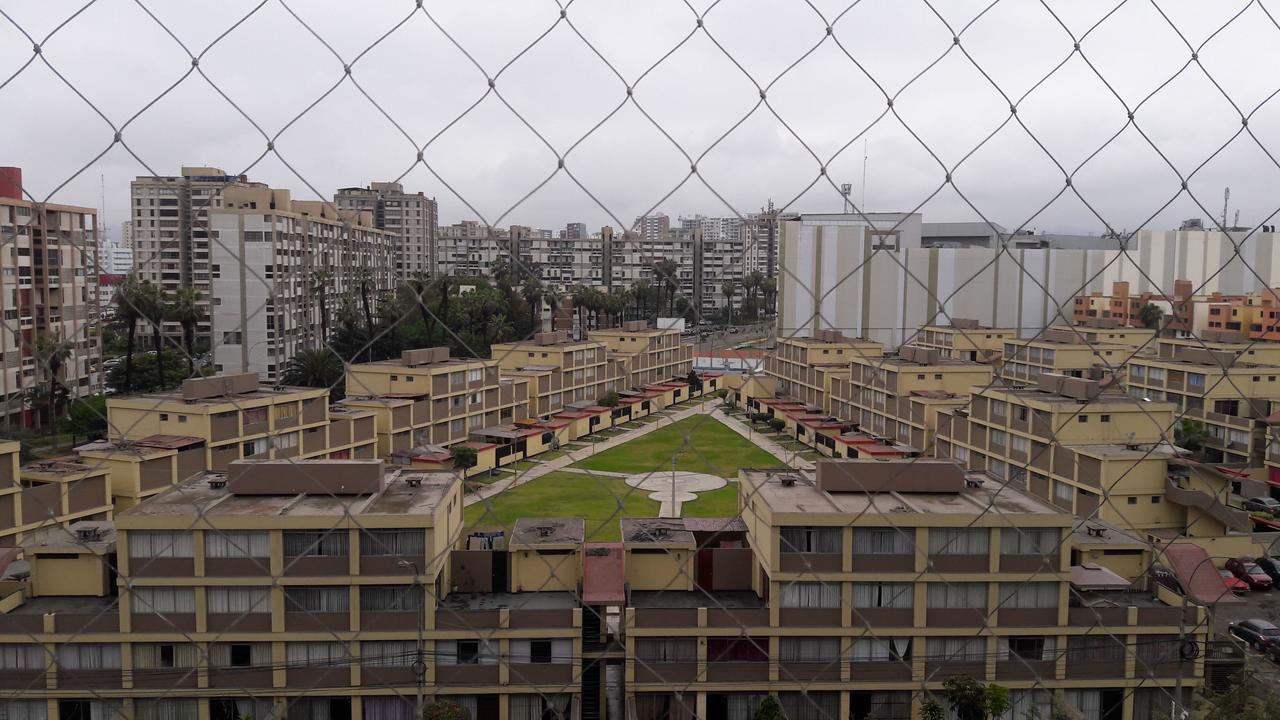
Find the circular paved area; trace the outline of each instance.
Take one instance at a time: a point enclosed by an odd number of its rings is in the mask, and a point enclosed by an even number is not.
[[[682,471],[674,472],[674,493],[673,489],[673,472],[667,471],[632,475],[624,481],[630,486],[642,490],[650,491],[648,497],[660,503],[681,503],[696,500],[696,493],[719,489],[727,484],[725,479],[710,474]]]

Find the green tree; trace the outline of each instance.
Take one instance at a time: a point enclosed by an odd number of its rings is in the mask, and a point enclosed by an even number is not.
[[[725,298],[725,323],[731,325],[733,321],[733,301],[737,291],[737,284],[731,280],[722,283],[721,291]]]
[[[34,355],[37,371],[48,379],[46,389],[41,395],[43,401],[39,407],[43,414],[40,426],[52,430],[57,424],[56,420],[59,414],[59,408],[68,393],[60,378],[61,371],[72,352],[72,343],[65,339],[59,330],[41,336],[37,339]]]
[[[778,417],[768,418],[768,424],[770,428],[776,432],[781,432],[785,428],[786,424],[784,420]]]
[[[945,720],[945,710],[941,704],[932,697],[923,701],[921,708],[920,716],[921,720]]]
[[[331,399],[339,399],[343,396],[345,367],[341,358],[328,348],[302,349],[288,361],[281,376],[281,382],[287,385],[318,388],[329,388]]]
[[[115,320],[124,325],[126,334],[124,374],[126,379],[125,387],[133,387],[134,357],[136,346],[136,332],[138,323],[143,319],[140,305],[141,299],[141,284],[135,274],[129,274],[119,286],[113,300],[115,307]]]
[[[551,330],[555,332],[555,322],[556,312],[559,307],[561,297],[559,291],[550,285],[545,285],[542,300],[550,309],[551,317]]]
[[[668,298],[667,306],[668,310],[668,316],[673,316],[675,308],[675,298],[679,285],[677,277],[677,266],[675,262],[669,259],[664,259],[654,263],[654,272],[656,278],[666,290]],[[661,292],[659,298],[659,305],[661,300]]]
[[[165,317],[170,321],[179,323],[182,329],[183,341],[183,348],[186,355],[188,376],[195,376],[195,337],[198,324],[204,319],[205,315],[200,305],[200,294],[192,287],[182,287],[177,290],[169,300],[165,309]]]
[[[613,408],[619,406],[621,399],[618,393],[611,391],[597,399],[596,404],[603,407]]]
[[[129,384],[129,367],[122,365],[118,365],[110,370],[107,377],[107,384],[115,391],[121,393],[141,393],[169,389],[179,386],[187,376],[183,366],[180,351],[173,349],[165,349],[165,360],[158,362],[155,353],[148,353],[139,357],[132,369],[132,384]],[[163,370],[163,381],[161,381],[161,366]]]
[[[772,695],[768,695],[761,702],[753,716],[753,720],[786,720],[786,716],[781,706],[776,697]]]
[[[476,466],[478,459],[478,454],[475,448],[463,445],[455,445],[451,450],[453,457],[453,467],[465,471]]]
[[[371,300],[374,284],[373,272],[368,267],[358,267],[353,271],[353,276],[358,286],[365,322],[366,336],[366,361],[373,361],[373,351],[372,340],[375,330]]]
[[[326,270],[315,270],[310,276],[308,286],[308,292],[316,302],[320,311],[321,341],[322,345],[330,339],[330,323],[328,303],[328,295],[333,283],[333,272]]]
[[[691,369],[686,377],[686,381],[690,387],[691,393],[701,392],[703,385],[702,381],[695,370]]]
[[[422,720],[471,720],[469,713],[463,706],[457,703],[445,700],[437,700],[424,707]]]
[[[1195,419],[1183,417],[1175,427],[1175,444],[1189,451],[1198,456],[1202,456],[1209,437],[1208,432],[1203,422]]]
[[[1164,313],[1163,309],[1152,303],[1146,303],[1138,310],[1138,318],[1144,327],[1150,329],[1158,331],[1160,327]]]
[[[66,415],[61,420],[61,431],[71,434],[73,446],[78,436],[83,436],[89,439],[105,436],[107,428],[107,421],[106,398],[102,395],[94,395],[76,400],[70,407]]]
[[[765,305],[769,313],[776,314],[777,281],[773,278],[765,278],[761,283],[760,290],[764,297]]]
[[[523,299],[528,306],[529,332],[539,332],[541,329],[538,317],[544,290],[542,282],[538,278],[531,276],[524,279],[521,286],[520,293]]]
[[[1010,695],[1008,689],[1002,686],[982,683],[967,675],[959,675],[948,679],[943,685],[945,698],[959,720],[986,720],[998,717],[1007,711],[1010,705]]]
[[[165,358],[163,338],[163,324],[167,315],[168,303],[167,293],[159,286],[145,281],[140,286],[137,301],[138,308],[142,316],[151,325],[152,341],[152,351],[157,363],[156,378],[167,378],[168,374],[165,368]],[[175,358],[181,363],[181,357]]]

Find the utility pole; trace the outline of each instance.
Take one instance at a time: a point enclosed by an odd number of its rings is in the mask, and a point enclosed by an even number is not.
[[[422,719],[425,708],[425,677],[426,669],[424,643],[425,625],[425,588],[416,562],[402,560],[397,563],[398,567],[411,569],[414,576],[414,586],[417,591],[418,604],[417,621],[417,644],[416,657],[412,667],[417,680],[416,697],[416,718]]]

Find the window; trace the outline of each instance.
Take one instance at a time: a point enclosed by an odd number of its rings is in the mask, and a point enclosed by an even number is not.
[[[1059,531],[1055,529],[1041,528],[1024,529],[1011,527],[1001,529],[1001,551],[1003,555],[1052,555],[1059,553]]]
[[[207,596],[208,614],[231,614],[238,615],[256,613],[271,613],[270,588],[263,586],[229,587],[225,586],[211,586],[206,590]]]
[[[412,585],[399,585],[397,586],[361,586],[360,591],[360,604],[362,612],[416,612],[422,607],[422,591]]]
[[[129,558],[193,558],[193,547],[192,534],[188,532],[174,531],[128,531],[127,536]]]
[[[927,598],[927,607],[931,609],[985,609],[987,605],[987,583],[947,583],[939,582],[929,584]]]
[[[336,667],[348,664],[350,657],[345,643],[337,642],[286,642],[286,657],[289,665],[295,667],[299,666],[308,667]]]
[[[451,436],[462,435],[466,429],[465,420],[462,418],[458,418],[450,421],[450,432]]]
[[[1148,635],[1141,637],[1137,643],[1136,653],[1139,663],[1139,672],[1146,668],[1162,663],[1177,662],[1181,661],[1181,639],[1175,635]]]
[[[1197,388],[1203,390],[1205,384],[1206,376],[1203,374],[1195,373],[1191,373],[1186,376],[1189,388]]]
[[[1108,423],[1112,420],[1110,414],[1100,414],[1100,422],[1104,423]]]
[[[913,608],[914,592],[914,584],[906,582],[870,582],[870,583],[853,583],[853,607],[862,609],[879,608]]]
[[[1089,419],[1089,415],[1081,414],[1077,416],[1077,421],[1080,423],[1087,423]]]
[[[215,643],[210,645],[209,652],[209,662],[212,668],[240,668],[256,666],[269,666],[271,662],[271,643]]]
[[[782,552],[816,553],[823,554],[839,554],[842,550],[842,528],[809,528],[785,527],[780,530]]]
[[[268,532],[254,531],[233,531],[205,530],[204,537],[206,558],[258,558],[265,559],[270,557]]]
[[[1058,583],[1048,582],[1024,582],[1020,583],[1002,583],[1000,587],[1000,608],[1033,609],[1058,608],[1059,592]]]
[[[243,410],[242,414],[244,425],[264,423],[268,422],[268,410],[265,406],[261,408],[251,408]]]
[[[268,442],[266,438],[261,438],[253,440],[242,442],[242,457],[250,457],[266,453],[268,449]]]
[[[121,664],[120,653],[120,643],[64,643],[57,648],[56,655],[57,666],[61,669],[68,670],[86,670],[119,669]]]
[[[1071,502],[1074,496],[1074,491],[1073,486],[1066,482],[1059,480],[1054,480],[1054,494],[1056,499]]]
[[[509,720],[569,720],[570,714],[571,694],[532,694],[510,695]]]
[[[880,555],[904,555],[915,554],[915,533],[914,528],[853,528],[853,552],[857,554]]]
[[[990,414],[994,417],[998,417],[1002,418],[1006,416],[1007,412],[1007,402],[998,400],[992,400],[989,405]]]
[[[936,662],[943,661],[948,662],[971,663],[985,662],[986,654],[986,639],[979,637],[929,637],[926,642],[926,654],[927,658]]]
[[[989,437],[991,445],[1004,446],[1008,440],[1005,432],[1000,430],[992,429]]]
[[[8,670],[44,670],[46,666],[46,657],[42,646],[33,644],[0,644],[0,666]]]
[[[862,637],[854,640],[852,644],[851,655],[852,662],[872,662],[911,661],[911,637]]]
[[[1012,435],[1010,438],[1010,442],[1009,447],[1013,450],[1023,453],[1027,453],[1030,447],[1028,439],[1022,436]]]
[[[935,555],[983,555],[988,554],[990,533],[987,528],[963,528],[955,529],[933,528],[929,530],[930,554]]]
[[[349,611],[349,595],[347,587],[288,587],[284,589],[285,612],[332,613],[345,613]]]
[[[1135,496],[1129,496],[1125,499],[1127,499],[1127,505],[1136,505],[1139,499]]]
[[[780,641],[780,660],[785,663],[833,663],[839,660],[840,642],[839,638],[819,637],[782,637]]]
[[[782,608],[840,608],[840,590],[838,584],[818,582],[790,582],[782,588]]]
[[[1117,662],[1123,661],[1125,654],[1124,644],[1109,636],[1095,635],[1085,635],[1081,636],[1068,636],[1066,656],[1068,663]]]
[[[691,663],[697,661],[697,641],[693,638],[675,638],[645,637],[636,639],[636,658],[647,663],[662,662]]]
[[[284,531],[283,535],[284,545],[284,553],[286,557],[344,557],[348,556],[349,537],[346,529],[336,529],[328,531]]]
[[[174,668],[192,668],[196,666],[198,648],[193,644],[136,644],[132,645],[133,668],[144,670]]]
[[[132,610],[133,614],[148,613],[171,614],[187,614],[195,612],[195,603],[194,590],[189,588],[138,587],[131,590],[133,603]]]
[[[418,649],[416,641],[363,641],[360,647],[360,663],[362,667],[405,667],[412,666],[418,655]]]
[[[154,698],[135,700],[134,720],[196,720],[199,716],[199,708],[198,701],[193,699]],[[106,717],[117,714],[113,712]]]
[[[279,434],[271,438],[271,443],[273,448],[279,450],[296,448],[298,445],[299,436],[297,432],[289,432],[291,433]]]
[[[484,374],[484,370],[481,368],[467,370],[466,378],[468,382],[475,382],[483,380]]]
[[[298,409],[297,404],[289,403],[274,406],[274,416],[277,421],[282,420],[286,420],[296,418],[298,414]]]
[[[378,530],[364,530],[361,534],[361,556],[424,556],[424,531],[420,529],[380,529]]]
[[[497,641],[475,640],[459,640],[457,641],[436,641],[436,662],[443,665],[467,665],[471,664],[494,665],[498,662]]]

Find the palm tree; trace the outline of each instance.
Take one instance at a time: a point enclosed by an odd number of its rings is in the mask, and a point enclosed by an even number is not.
[[[327,300],[328,292],[333,283],[333,272],[326,270],[312,271],[308,288],[308,292],[316,301],[320,309],[321,341],[322,345],[329,341],[329,313]]]
[[[733,300],[737,290],[736,282],[730,280],[723,283],[721,290],[726,300],[725,312],[726,324],[732,324],[733,314]]]
[[[752,302],[753,311],[755,315],[752,320],[758,319],[759,311],[759,305],[758,301],[760,292],[766,277],[758,270],[750,273],[743,281],[744,289]]]
[[[635,303],[637,312],[647,319],[649,316],[649,301],[654,291],[652,284],[648,279],[640,279],[633,284],[632,291],[632,297]]]
[[[328,348],[302,349],[288,361],[281,376],[281,381],[287,385],[322,388],[330,388],[331,394],[340,392],[341,382],[344,378],[344,363],[338,355]]]
[[[129,274],[119,286],[113,300],[115,307],[115,316],[116,320],[125,324],[127,336],[125,363],[126,387],[132,389],[134,376],[134,365],[133,361],[135,349],[137,324],[143,317],[139,306],[141,291],[141,286],[135,274]]]
[[[195,351],[195,334],[198,323],[204,319],[204,313],[199,304],[200,296],[198,292],[190,287],[182,287],[177,290],[171,298],[166,308],[166,319],[181,324],[183,335],[183,345],[187,360],[187,371],[188,377],[195,377],[194,357]]]
[[[543,295],[543,284],[538,278],[532,276],[525,278],[521,286],[520,294],[529,307],[530,332],[536,332],[541,330],[538,321],[540,306]]]
[[[140,287],[137,303],[140,313],[151,325],[152,333],[153,349],[156,355],[157,371],[157,377],[159,381],[159,389],[163,390],[165,382],[163,347],[163,325],[167,312],[168,300],[167,295],[162,288],[145,280]]]
[[[449,274],[442,274],[436,279],[439,286],[440,299],[437,316],[440,321],[438,324],[442,332],[442,342],[447,344],[447,325],[449,318],[450,278]]]
[[[57,406],[59,398],[59,388],[61,384],[59,373],[72,351],[72,343],[62,337],[60,330],[38,337],[35,349],[35,361],[38,368],[44,368],[48,377],[48,390],[44,399],[47,404],[47,413],[44,423],[51,428],[55,425],[55,420],[58,416]]]
[[[654,270],[658,277],[662,279],[667,290],[668,296],[668,315],[674,313],[674,305],[675,297],[678,286],[676,277],[677,267],[674,261],[668,259],[664,259],[655,263]]]
[[[761,284],[761,291],[764,296],[766,305],[771,313],[776,312],[775,306],[777,291],[777,281],[773,278],[765,278]]]
[[[544,289],[542,301],[547,304],[551,312],[551,330],[555,332],[555,322],[556,312],[559,308],[561,296],[554,286],[547,284]]]
[[[373,275],[371,270],[365,266],[354,269],[353,276],[359,287],[361,298],[361,305],[365,321],[367,337],[366,354],[366,361],[372,361],[373,343],[375,328],[371,300],[371,294],[373,283]]]
[[[587,310],[587,299],[589,290],[586,286],[579,284],[574,287],[572,293],[572,301],[578,320],[580,339],[585,339],[587,325],[584,310]]]

